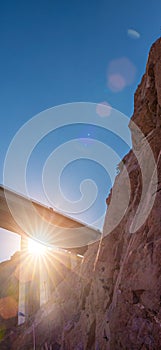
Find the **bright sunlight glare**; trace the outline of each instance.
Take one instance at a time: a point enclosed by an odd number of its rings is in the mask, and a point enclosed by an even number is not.
[[[28,241],[28,252],[33,255],[37,256],[41,256],[45,254],[46,254],[47,248],[46,246],[34,240],[29,238]]]

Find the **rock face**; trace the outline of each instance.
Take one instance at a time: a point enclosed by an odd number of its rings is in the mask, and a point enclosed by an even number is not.
[[[19,263],[19,253],[15,253],[11,260],[0,263],[0,340],[4,333],[5,333],[6,329],[13,327],[17,325],[18,301],[19,289],[18,280],[15,274],[16,269]]]
[[[133,144],[133,148],[123,160],[123,164],[120,168],[120,172],[116,178],[114,186],[107,201],[109,206],[107,212],[104,227],[104,236],[101,242],[94,244],[87,249],[82,265],[66,275],[66,279],[61,283],[53,294],[49,303],[37,313],[33,324],[24,326],[20,335],[15,337],[12,343],[12,350],[33,349],[33,325],[36,337],[36,349],[85,350],[139,350],[150,349],[157,350],[161,349],[161,150],[161,38],[151,47],[145,74],[135,94],[135,102],[134,113],[130,122]],[[120,210],[121,203],[124,203],[127,195],[128,181],[130,181],[130,199],[123,217],[109,235],[105,234],[110,231]],[[153,153],[157,171],[157,182],[156,184],[156,172],[151,166],[148,142]],[[135,127],[135,123],[142,130],[142,135]]]

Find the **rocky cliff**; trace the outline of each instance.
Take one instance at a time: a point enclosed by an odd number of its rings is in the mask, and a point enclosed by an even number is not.
[[[4,334],[5,334],[6,330],[17,325],[18,302],[19,289],[18,280],[15,274],[16,269],[19,263],[19,253],[15,253],[11,259],[7,261],[0,263],[0,340],[2,339]]]
[[[85,350],[139,350],[152,349],[157,350],[161,349],[161,151],[161,39],[158,39],[150,51],[145,73],[135,95],[134,113],[129,126],[132,134],[133,148],[124,158],[112,190],[107,200],[108,206],[104,227],[104,234],[101,242],[94,244],[88,248],[81,266],[66,275],[66,279],[60,284],[53,294],[49,303],[37,313],[33,324],[24,326],[17,336],[10,335],[13,350],[33,349],[33,328],[36,336],[36,349]],[[110,234],[106,235],[114,225],[113,224],[119,213],[121,204],[127,195],[126,190],[130,182],[130,197],[128,205],[122,218]],[[152,164],[149,157],[151,150],[154,158]],[[151,169],[154,161],[157,169]]]

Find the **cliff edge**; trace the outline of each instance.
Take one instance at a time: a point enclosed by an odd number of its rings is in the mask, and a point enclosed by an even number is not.
[[[19,336],[15,336],[11,339],[12,349],[20,350],[32,348],[33,332],[34,327],[36,338],[36,349],[85,350],[137,350],[152,349],[157,350],[161,349],[161,150],[161,38],[155,42],[150,51],[145,73],[140,84],[137,89],[134,100],[134,112],[129,125],[132,135],[133,149],[123,158],[123,164],[117,176],[112,190],[107,200],[108,207],[104,225],[104,234],[101,242],[91,245],[86,253],[82,265],[75,270],[67,273],[66,278],[58,287],[53,294],[49,303],[39,310],[35,317],[33,325],[23,326]],[[112,225],[119,214],[120,208],[127,194],[128,183],[130,183],[130,199],[123,216],[116,227]],[[151,161],[150,157],[151,152],[154,157]],[[110,227],[114,229],[108,234]],[[152,169],[154,162],[156,167]]]

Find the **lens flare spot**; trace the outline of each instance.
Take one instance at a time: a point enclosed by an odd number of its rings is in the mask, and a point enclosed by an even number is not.
[[[114,92],[119,92],[123,90],[126,86],[129,86],[134,82],[136,73],[136,68],[132,62],[126,57],[124,57],[111,61],[108,67],[107,74],[107,85],[110,90]]]
[[[113,108],[105,101],[103,102],[102,102],[98,104],[97,103],[96,109],[96,113],[101,117],[107,117],[109,116],[111,112],[111,108]]]
[[[133,29],[128,29],[127,32],[128,36],[132,39],[136,39],[135,40],[140,38],[140,33]]]
[[[5,333],[6,331],[4,326],[1,326],[0,329],[0,341],[3,340],[3,339],[5,335]]]
[[[109,74],[108,83],[108,87],[109,87],[111,91],[116,92],[122,91],[125,88],[126,84],[124,77],[120,74],[111,74],[110,76]]]
[[[7,319],[11,318],[16,317],[18,310],[18,305],[15,299],[11,297],[5,297],[0,299],[0,315],[3,319]]]

